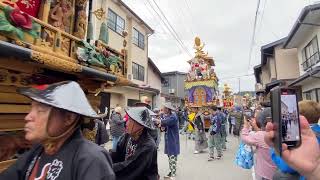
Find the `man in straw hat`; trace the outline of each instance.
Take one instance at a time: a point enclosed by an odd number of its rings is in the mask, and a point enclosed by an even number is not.
[[[154,124],[152,120],[150,115],[150,111],[145,107],[131,107],[126,110],[129,118],[127,122],[127,132],[122,136],[120,138],[115,151],[112,152],[113,168],[115,172],[117,180],[136,180],[140,179],[147,180],[153,180],[158,179],[157,151],[157,149],[155,142],[150,134],[150,130],[154,130]]]
[[[111,159],[105,149],[87,140],[85,140],[80,131],[80,126],[83,117],[96,118],[100,118],[90,105],[83,91],[77,82],[72,81],[67,81],[48,85],[43,85],[32,88],[24,88],[18,89],[20,93],[32,99],[31,109],[25,118],[25,139],[29,141],[33,142],[34,146],[26,153],[21,156],[13,165],[0,175],[0,179],[50,179],[61,180],[63,179],[76,180],[80,179],[85,180],[93,179],[106,180],[115,179],[115,175],[111,166]]]
[[[179,131],[179,123],[176,115],[172,111],[176,110],[175,109],[171,104],[172,103],[165,103],[164,106],[164,113],[163,118],[161,121],[161,126],[166,128],[165,135],[165,154],[167,154],[169,159],[169,166],[170,172],[164,177],[170,179],[174,179],[176,175],[177,159],[177,157],[180,153]]]

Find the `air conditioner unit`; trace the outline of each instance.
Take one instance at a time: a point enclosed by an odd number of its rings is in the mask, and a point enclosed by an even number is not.
[[[127,74],[127,78],[128,80],[132,80],[133,78],[132,74]]]
[[[175,89],[169,89],[169,93],[172,94],[176,93],[175,92]]]

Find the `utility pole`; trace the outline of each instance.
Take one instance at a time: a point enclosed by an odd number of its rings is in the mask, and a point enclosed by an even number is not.
[[[240,82],[240,78],[239,76],[238,81],[239,92],[239,96],[241,91],[239,90],[241,89]]]

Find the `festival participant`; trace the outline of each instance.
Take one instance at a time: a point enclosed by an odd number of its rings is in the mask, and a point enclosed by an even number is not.
[[[31,109],[25,118],[25,139],[34,143],[34,145],[31,150],[22,155],[15,163],[0,175],[0,179],[22,179],[34,179],[79,180],[90,180],[94,179],[101,180],[113,180],[115,177],[112,167],[111,159],[105,149],[85,139],[82,135],[80,130],[80,126],[84,117],[95,118],[100,118],[90,105],[83,91],[77,82],[71,81],[66,81],[48,85],[43,85],[32,88],[20,88],[18,92],[32,99]]]
[[[223,116],[220,111],[219,113],[216,106],[213,106],[211,109],[211,119],[210,117],[211,125],[209,130],[209,134],[210,134],[208,139],[209,149],[209,154],[208,161],[211,161],[215,159],[214,154],[214,148],[216,148],[217,154],[217,159],[221,159],[223,154],[222,151],[222,143],[221,128],[221,124],[223,120]]]
[[[272,161],[269,153],[270,149],[270,147],[265,143],[264,138],[264,137],[266,133],[265,128],[266,124],[268,121],[268,117],[271,117],[271,109],[270,107],[265,109],[259,114],[258,115],[257,119],[254,118],[250,121],[249,122],[245,116],[243,121],[244,126],[241,132],[241,139],[244,143],[248,145],[255,146],[256,150],[256,156],[255,171],[256,179],[261,180],[265,179],[268,180],[272,180],[272,178],[276,170],[276,166],[275,165]],[[250,125],[254,131],[250,132]]]
[[[221,129],[220,133],[222,138],[221,142],[222,150],[226,151],[227,148],[226,147],[227,138],[226,140],[227,134],[226,126],[227,122],[227,115],[222,111],[222,107],[220,106],[218,107],[218,111],[222,116]]]
[[[169,159],[169,167],[170,171],[165,177],[165,178],[170,179],[175,179],[176,174],[177,162],[177,158],[180,153],[180,146],[179,135],[178,120],[176,116],[172,111],[176,110],[175,109],[171,104],[172,103],[165,103],[163,108],[164,112],[163,117],[161,120],[161,126],[166,128],[165,135],[165,151],[164,151],[167,155]]]
[[[118,106],[113,110],[115,111],[111,114],[110,123],[110,129],[112,137],[112,150],[115,151],[116,149],[117,143],[119,139],[125,132],[125,121],[122,117],[121,113],[122,109],[120,106]]]
[[[116,180],[136,180],[140,179],[147,180],[154,180],[158,179],[157,151],[156,145],[153,138],[150,134],[150,130],[154,130],[154,124],[151,118],[149,111],[146,107],[129,107],[126,111],[129,117],[127,124],[127,132],[122,136],[120,138],[117,144],[116,151],[112,151],[113,168],[116,175]]]
[[[194,108],[196,114],[194,122],[195,132],[195,149],[194,154],[196,154],[201,153],[204,149],[208,148],[207,138],[205,132],[204,121],[204,117],[202,111],[197,108]]]

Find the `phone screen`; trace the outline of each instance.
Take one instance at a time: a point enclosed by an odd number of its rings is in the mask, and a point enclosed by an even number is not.
[[[251,118],[252,116],[252,111],[248,110],[246,110],[245,112],[244,110],[244,114],[247,118]]]
[[[282,131],[281,138],[282,142],[287,144],[289,146],[297,146],[299,141],[300,141],[300,130],[298,109],[297,98],[294,90],[286,89],[282,89],[280,97],[281,103],[280,107],[281,109],[281,125]]]

